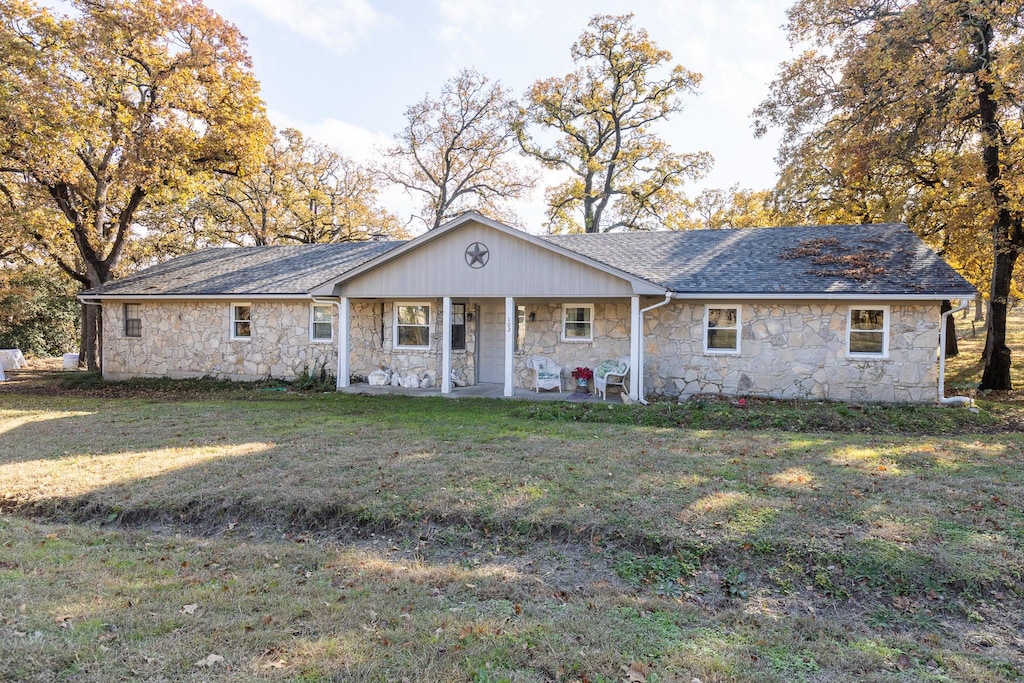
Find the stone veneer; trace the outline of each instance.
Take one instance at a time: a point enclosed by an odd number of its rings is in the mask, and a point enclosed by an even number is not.
[[[365,377],[372,371],[387,366],[403,375],[414,374],[421,378],[428,371],[436,373],[439,385],[441,378],[441,348],[443,328],[442,299],[418,299],[413,303],[429,303],[431,307],[430,350],[394,349],[394,301],[350,301],[351,319],[350,328],[350,374]],[[464,385],[475,384],[475,325],[466,323],[466,350],[452,350],[451,365],[456,380]],[[472,305],[467,305],[467,313],[474,311]],[[466,303],[461,300],[452,303]]]
[[[674,302],[645,314],[645,387],[648,394],[677,398],[703,393],[845,400],[929,402],[936,400],[939,305],[890,304],[889,358],[867,359],[846,358],[847,310],[853,303],[802,302],[742,304],[741,354],[708,354],[703,351],[704,302]],[[242,380],[276,377],[290,380],[304,370],[337,372],[337,342],[310,342],[310,301],[252,301],[253,338],[249,340],[230,340],[230,301],[141,302],[142,338],[124,337],[123,305],[111,302],[104,306],[104,375],[112,379],[142,376],[194,377],[207,375]],[[514,381],[517,387],[532,388],[532,374],[525,365],[531,355],[546,355],[563,367],[563,389],[572,390],[571,370],[577,366],[595,367],[600,360],[629,355],[629,301],[595,301],[593,342],[561,341],[561,302],[521,303],[536,319],[525,323],[523,348],[515,351]],[[432,325],[430,350],[402,350],[393,348],[393,301],[352,300],[351,304],[350,371],[364,377],[377,367],[388,366],[402,374],[441,373],[441,299],[430,299]],[[461,384],[475,382],[475,324],[467,323],[466,351],[452,351],[452,368]],[[467,300],[467,312],[479,312],[475,301]]]
[[[317,373],[324,366],[329,373],[336,374],[337,362],[336,342],[310,341],[311,301],[265,301],[240,299],[219,301],[140,302],[141,337],[126,337],[124,333],[124,307],[119,301],[103,305],[103,338],[102,343],[104,376],[109,379],[162,376],[180,378],[208,376],[237,380],[255,380],[269,377],[292,379],[306,370]],[[231,340],[230,335],[230,307],[232,303],[251,303],[252,337],[246,340]],[[337,308],[332,304],[333,330],[337,329]]]
[[[703,352],[704,303],[677,302],[650,312],[645,316],[645,390],[649,394],[677,397],[702,393],[885,402],[934,402],[937,397],[937,359],[940,317],[938,304],[890,304],[889,354],[887,358],[848,358],[846,354],[846,329],[848,308],[880,306],[871,302],[828,303],[808,302],[742,304],[740,354],[710,354]]]

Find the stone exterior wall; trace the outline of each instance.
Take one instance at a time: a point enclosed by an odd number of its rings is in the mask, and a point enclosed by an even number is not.
[[[336,342],[310,341],[310,301],[267,301],[238,299],[230,301],[176,301],[140,304],[141,337],[127,337],[124,333],[124,305],[110,302],[103,306],[103,365],[105,378],[154,377],[185,378],[207,376],[237,380],[255,380],[269,377],[292,379],[306,370],[317,373],[325,365],[328,373],[335,374],[337,366]],[[231,302],[251,304],[252,338],[247,340],[232,340],[230,336]],[[337,310],[332,304],[333,330],[337,331]]]
[[[563,367],[563,390],[573,388],[572,370],[576,367],[585,366],[593,369],[603,360],[630,355],[630,332],[629,327],[630,301],[618,301],[604,302],[596,301],[594,305],[593,338],[592,342],[562,341],[562,303],[535,303],[525,304],[527,318],[523,348],[515,352],[515,365],[514,382],[517,387],[532,388],[534,383],[533,372],[525,365],[531,356],[540,355],[549,357]],[[535,313],[535,319],[532,323],[528,319],[530,312]]]
[[[439,299],[423,299],[414,303],[429,303],[431,307],[431,317],[430,350],[396,349],[394,345],[394,301],[367,301],[355,300],[351,302],[350,366],[351,374],[366,377],[374,370],[388,366],[402,375],[415,374],[421,378],[425,372],[436,372],[439,382],[441,377],[443,320],[443,301]],[[466,350],[452,350],[451,363],[453,374],[457,381],[465,385],[473,384],[475,379],[475,325],[466,323]],[[467,313],[474,311],[472,305],[467,305]],[[453,303],[466,303],[461,300]]]
[[[935,402],[938,377],[937,356],[940,318],[938,305],[910,304],[890,305],[888,358],[848,358],[846,354],[847,310],[862,304],[807,302],[742,304],[740,355],[708,354],[703,351],[704,304],[678,302],[645,314],[645,387],[648,394],[680,398],[701,393],[884,402]]]
[[[847,311],[852,303],[807,302],[742,304],[740,354],[710,354],[703,351],[704,302],[674,302],[645,314],[645,387],[648,395],[671,397],[715,394],[867,401],[931,402],[936,399],[939,305],[891,304],[888,358],[848,358],[846,354]],[[310,302],[251,300],[253,334],[251,340],[230,339],[230,300],[141,303],[142,337],[125,337],[122,304],[109,302],[103,309],[104,375],[112,380],[136,376],[194,377],[207,375],[244,381],[272,377],[290,379],[304,371],[337,373],[337,342],[310,342]],[[629,354],[629,301],[594,301],[594,339],[590,342],[561,341],[562,302],[526,303],[522,348],[515,350],[514,384],[521,388],[532,388],[532,374],[525,365],[532,355],[546,355],[563,367],[563,389],[572,390],[571,369]],[[442,301],[431,298],[431,349],[422,351],[394,349],[393,301],[352,300],[350,373],[363,377],[385,365],[403,374],[441,373]],[[475,383],[476,323],[466,323],[466,351],[452,351],[452,367],[459,384]],[[476,302],[468,300],[467,313],[479,314]],[[332,310],[335,335],[337,331],[336,309]]]

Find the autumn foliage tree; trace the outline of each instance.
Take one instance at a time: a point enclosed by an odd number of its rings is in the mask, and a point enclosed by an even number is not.
[[[445,82],[437,99],[427,97],[405,110],[406,127],[395,136],[396,143],[385,151],[387,162],[382,170],[385,177],[421,200],[421,212],[417,217],[429,230],[467,210],[477,210],[510,220],[510,214],[505,201],[524,196],[533,186],[535,179],[515,162],[509,153],[515,146],[510,97],[503,87],[474,70],[467,69]]]
[[[345,157],[329,147],[308,139],[297,129],[284,129],[268,144],[265,162],[256,170],[243,176],[223,176],[210,189],[208,197],[192,208],[200,210],[211,234],[221,241],[242,245],[258,245],[357,241],[380,237],[401,237],[406,236],[396,217],[380,207],[378,178],[372,170]]]
[[[216,172],[237,174],[262,157],[269,129],[241,34],[197,0],[68,0],[69,14],[61,15],[28,0],[0,0],[0,192],[12,198],[27,241],[85,288],[94,288],[112,279],[125,252],[131,250],[139,235],[134,228],[137,213],[173,188],[178,196],[193,191],[195,181]],[[89,305],[83,309],[82,352],[89,368],[99,368],[100,307]]]
[[[684,210],[680,188],[685,181],[701,178],[711,167],[712,159],[706,152],[677,154],[652,130],[655,124],[682,110],[682,95],[696,92],[702,76],[679,65],[669,68],[671,53],[657,47],[644,29],[633,26],[633,15],[596,15],[571,49],[572,59],[580,68],[564,76],[537,81],[526,95],[517,129],[523,150],[551,169],[568,173],[569,179],[547,190],[549,231],[600,232],[616,229],[643,229],[664,226],[672,213]],[[557,136],[553,144],[544,143],[550,134]]]
[[[1010,350],[1006,344],[1006,315],[1016,261],[1024,245],[1024,140],[1021,136],[1024,117],[1024,4],[991,0],[799,0],[789,11],[788,29],[791,41],[810,48],[781,66],[768,98],[755,113],[760,133],[773,124],[784,130],[779,155],[783,170],[778,191],[790,207],[857,220],[905,220],[976,280],[990,284],[990,311],[982,389],[1010,389]]]
[[[775,208],[773,195],[770,191],[742,189],[737,185],[725,190],[714,188],[705,189],[685,203],[686,208],[685,213],[672,217],[667,226],[674,229],[709,229],[763,227],[779,225],[784,221]]]

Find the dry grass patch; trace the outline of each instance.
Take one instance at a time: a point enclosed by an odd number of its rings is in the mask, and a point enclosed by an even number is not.
[[[0,508],[6,545],[0,548],[0,642],[12,643],[0,669],[0,680],[223,679],[390,680],[414,670],[423,680],[690,680],[810,681],[842,678],[1004,681],[1024,676],[1021,629],[1024,595],[1024,471],[1024,437],[1018,434],[916,436],[704,430],[529,419],[518,405],[499,402],[270,395],[262,398],[173,401],[0,395]]]

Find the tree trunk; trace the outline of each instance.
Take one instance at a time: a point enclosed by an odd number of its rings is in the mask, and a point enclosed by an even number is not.
[[[79,366],[84,365],[89,371],[102,372],[102,355],[101,351],[102,337],[102,309],[100,304],[89,304],[83,304],[82,317],[82,337],[81,335]]]
[[[985,322],[985,301],[982,293],[980,291],[976,294],[975,301],[974,322]]]
[[[1013,269],[1018,254],[1017,249],[1007,246],[995,250],[993,269],[985,351],[985,366],[979,389],[997,391],[1013,389],[1010,373],[1011,365],[1011,352],[1006,343],[1006,319]]]
[[[946,316],[945,329],[945,344],[944,353],[946,358],[956,357],[958,354],[958,347],[954,317],[953,315]],[[941,307],[940,312],[945,313],[953,309],[949,300],[943,300]]]

